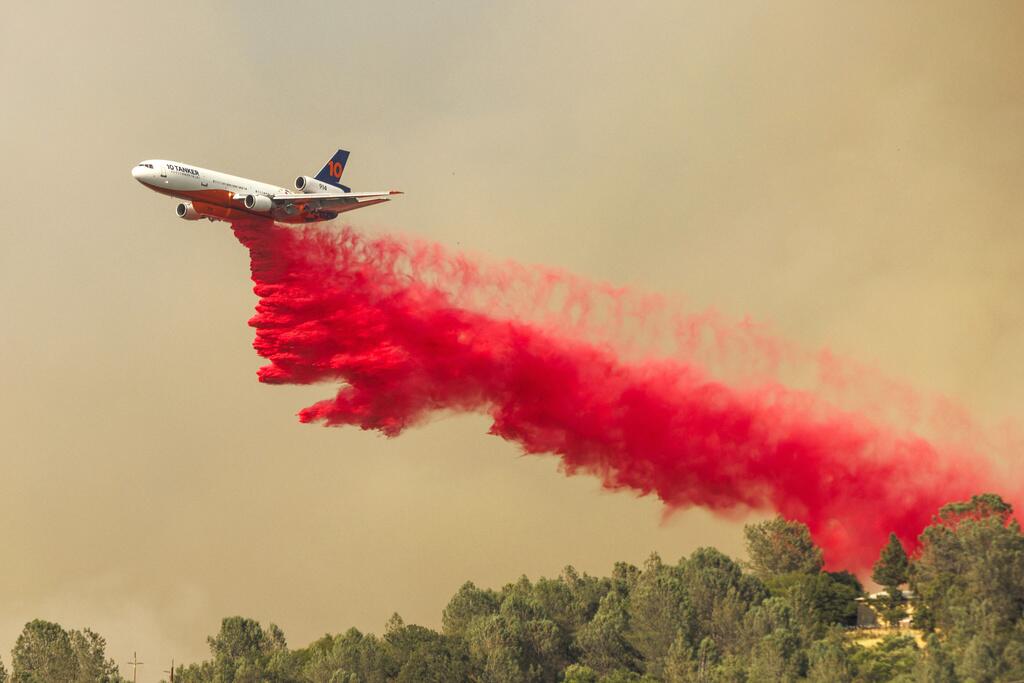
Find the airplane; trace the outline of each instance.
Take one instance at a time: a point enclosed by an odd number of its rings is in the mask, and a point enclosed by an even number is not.
[[[402,192],[395,190],[380,192],[352,192],[350,188],[341,184],[340,180],[350,153],[340,148],[315,177],[298,176],[295,181],[296,191],[257,181],[173,161],[156,159],[143,161],[132,168],[132,177],[154,191],[184,200],[176,206],[176,214],[184,220],[233,220],[257,217],[285,223],[306,223],[331,220],[341,213],[388,201]]]

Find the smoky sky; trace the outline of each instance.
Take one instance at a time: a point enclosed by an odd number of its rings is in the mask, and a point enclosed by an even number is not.
[[[7,365],[0,395],[0,532],[6,556],[0,589],[0,648],[6,653],[24,622],[39,617],[99,630],[119,663],[140,654],[140,681],[156,681],[167,663],[200,659],[221,617],[239,613],[281,625],[293,646],[350,626],[379,632],[393,610],[409,621],[436,627],[445,602],[465,580],[496,587],[521,575],[554,575],[569,562],[590,573],[607,573],[615,560],[639,562],[653,550],[672,560],[704,544],[740,555],[742,519],[722,519],[694,509],[664,519],[657,500],[601,491],[594,480],[554,476],[558,464],[487,437],[485,419],[443,416],[397,439],[298,424],[293,414],[322,395],[322,388],[261,386],[248,321],[255,305],[246,254],[224,225],[178,220],[171,201],[136,185],[128,169],[142,158],[167,158],[288,185],[296,175],[314,173],[339,146],[352,150],[344,181],[356,190],[403,189],[400,200],[349,215],[360,231],[414,235],[482,255],[562,268],[588,278],[677,296],[694,306],[764,322],[782,337],[857,359],[930,395],[947,396],[994,426],[1014,418],[1024,406],[1021,307],[1024,84],[1019,73],[1021,9],[1012,4],[904,3],[647,3],[625,12],[613,3],[522,3],[507,7],[455,2],[429,8],[396,3],[344,7],[301,2],[285,11],[251,6],[11,7],[0,29],[0,82],[7,97],[0,118],[0,192],[5,199],[0,244],[0,350]]]

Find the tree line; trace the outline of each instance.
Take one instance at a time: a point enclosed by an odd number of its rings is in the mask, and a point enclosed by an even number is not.
[[[410,624],[393,614],[380,636],[354,629],[320,638],[306,647],[290,649],[280,628],[243,617],[225,617],[217,634],[209,638],[210,659],[175,669],[174,683],[347,683],[476,682],[655,683],[865,682],[944,683],[1024,680],[1024,537],[1009,505],[996,495],[987,494],[944,506],[920,536],[920,547],[909,559],[895,534],[881,551],[871,578],[886,590],[869,601],[884,620],[896,624],[910,614],[920,639],[905,631],[893,631],[872,646],[859,645],[849,634],[866,593],[857,578],[848,572],[824,572],[822,556],[804,525],[779,518],[745,526],[749,562],[740,563],[711,548],[702,548],[672,564],[653,554],[640,566],[617,562],[608,577],[594,577],[568,567],[556,578],[520,579],[495,591],[466,582],[446,604],[438,630]],[[27,624],[12,652],[11,677],[0,664],[0,683],[120,683],[125,679],[106,656],[104,639],[91,631],[66,631],[57,624],[37,620]]]

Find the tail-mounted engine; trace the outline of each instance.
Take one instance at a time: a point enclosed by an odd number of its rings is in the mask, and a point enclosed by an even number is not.
[[[347,193],[351,189],[343,185],[334,185],[328,184],[308,176],[298,176],[295,181],[295,187],[300,191],[307,194],[314,193],[336,193],[340,190]]]
[[[336,191],[336,188],[332,187],[313,178],[308,176],[298,176],[295,181],[295,188],[304,193],[323,193]]]

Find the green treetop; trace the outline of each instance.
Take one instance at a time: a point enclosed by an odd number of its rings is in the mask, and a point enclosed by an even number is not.
[[[879,559],[873,567],[872,578],[875,582],[892,592],[909,581],[909,561],[905,551],[899,539],[895,533],[891,533],[888,544],[883,548]]]
[[[801,522],[785,520],[781,515],[772,519],[760,523],[745,525],[744,532],[751,567],[755,574],[761,577],[792,572],[817,573],[823,568],[822,550],[813,544],[808,527]]]

